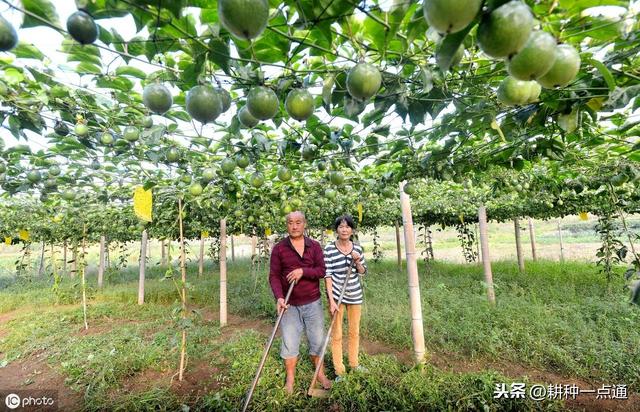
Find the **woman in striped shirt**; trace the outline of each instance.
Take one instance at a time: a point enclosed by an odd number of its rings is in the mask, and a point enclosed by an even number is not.
[[[359,349],[359,332],[363,292],[360,276],[365,274],[367,270],[362,247],[353,243],[351,239],[356,226],[352,216],[344,215],[337,218],[333,225],[337,236],[337,240],[326,245],[324,252],[326,271],[325,279],[330,310],[332,315],[337,309],[338,315],[332,333],[332,353],[334,369],[339,378],[346,372],[342,354],[342,325],[345,308],[347,313],[348,331],[348,361],[351,369],[360,369],[358,357]],[[338,307],[337,303],[346,278],[346,273],[353,261],[352,272],[348,281],[341,305]]]

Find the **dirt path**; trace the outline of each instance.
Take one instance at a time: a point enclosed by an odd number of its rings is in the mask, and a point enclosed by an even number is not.
[[[66,386],[64,377],[47,365],[46,360],[46,355],[44,354],[34,355],[26,359],[14,361],[4,368],[0,369],[0,391],[17,390],[23,391],[38,390],[53,390],[57,391],[56,399],[58,410],[63,411],[78,411],[82,409],[83,402],[80,394],[75,392]]]

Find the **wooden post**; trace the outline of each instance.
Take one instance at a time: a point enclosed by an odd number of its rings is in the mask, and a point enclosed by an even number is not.
[[[220,305],[220,326],[223,327],[227,325],[227,277],[226,254],[226,219],[220,219]]]
[[[232,262],[235,262],[235,255],[234,240],[234,236],[232,235],[230,235],[231,251],[231,256]]]
[[[559,220],[557,223],[558,232],[559,236],[560,248],[560,258],[561,262],[564,262],[564,250],[563,243],[562,230]]]
[[[404,232],[405,249],[408,277],[408,281],[412,327],[412,334],[414,350],[414,355],[416,363],[424,363],[425,349],[423,325],[418,273],[417,260],[415,249],[415,241],[409,196],[403,191],[404,183],[400,183],[400,197],[402,213]]]
[[[530,236],[532,255],[533,260],[535,261],[537,260],[536,251],[536,246],[535,233],[534,229],[533,220],[529,217],[528,221]]]
[[[144,304],[145,286],[146,257],[148,236],[146,229],[142,233],[140,254],[139,267],[139,277],[138,300],[138,304],[140,305]]]
[[[514,226],[516,246],[517,256],[518,265],[520,273],[524,273],[525,269],[525,265],[523,255],[521,240],[521,230],[518,219],[514,217]]]
[[[400,269],[402,266],[402,253],[400,239],[399,223],[396,219],[395,224],[396,243],[397,255],[397,264]]]
[[[103,283],[104,272],[105,266],[105,237],[103,234],[100,238],[99,262],[98,265],[98,287],[102,289]]]
[[[204,270],[204,258],[205,244],[205,240],[201,233],[199,259],[198,275],[200,278],[203,274]]]
[[[491,264],[488,241],[488,227],[487,222],[486,209],[484,205],[479,207],[478,213],[482,258],[488,299],[491,304],[495,304],[495,295],[493,283]]]

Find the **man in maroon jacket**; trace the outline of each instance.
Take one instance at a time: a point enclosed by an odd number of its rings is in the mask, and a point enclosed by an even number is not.
[[[277,300],[277,308],[278,314],[285,309],[281,322],[282,342],[280,354],[284,361],[286,372],[285,389],[289,394],[293,393],[296,363],[299,355],[299,347],[303,329],[306,333],[311,358],[315,366],[319,360],[324,334],[324,321],[319,284],[325,275],[325,267],[322,247],[318,242],[304,236],[306,221],[304,214],[299,211],[290,212],[286,217],[288,236],[274,246],[271,255],[269,281],[274,295]],[[324,374],[322,367],[317,380],[326,389],[330,389],[331,383]],[[294,287],[287,306],[285,304],[285,296],[289,287]]]

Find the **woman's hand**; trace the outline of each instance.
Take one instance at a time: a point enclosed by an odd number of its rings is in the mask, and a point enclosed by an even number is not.
[[[329,309],[330,315],[333,315],[339,309],[338,306],[335,301],[331,298],[329,300]]]

